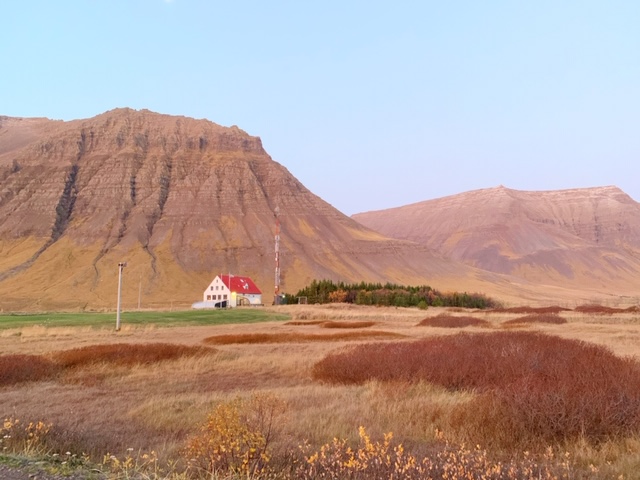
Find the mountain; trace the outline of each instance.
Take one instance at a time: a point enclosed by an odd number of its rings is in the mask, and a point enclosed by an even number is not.
[[[593,291],[594,296],[601,294],[637,297],[640,290],[640,204],[614,186],[554,191],[518,191],[501,187],[478,190],[390,209],[356,214],[351,217],[360,223],[386,236],[417,242],[449,258],[486,271],[508,275],[534,284]]]
[[[516,291],[508,280],[441,257],[425,247],[405,240],[390,239],[345,216],[308,190],[281,165],[270,158],[258,137],[251,136],[237,127],[224,127],[209,121],[128,109],[116,109],[89,119],[62,121],[44,119],[0,117],[0,309],[5,311],[115,308],[119,261],[128,262],[123,272],[123,308],[187,306],[202,298],[202,292],[217,273],[232,273],[253,277],[268,303],[273,298],[275,261],[274,257],[275,213],[279,211],[282,283],[282,291],[294,293],[313,279],[395,282],[409,284],[429,284],[438,288],[481,291],[484,284],[502,285],[495,290],[515,297]]]

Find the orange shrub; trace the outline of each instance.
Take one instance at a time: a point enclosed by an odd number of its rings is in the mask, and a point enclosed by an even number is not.
[[[531,314],[555,314],[559,313],[563,311],[570,311],[571,309],[566,308],[558,306],[537,307],[523,306],[519,306],[521,307],[499,308],[490,310],[490,312],[503,313]]]
[[[14,354],[0,356],[0,386],[10,385],[23,382],[44,380],[56,377],[61,370],[59,366],[51,361],[38,355]]]
[[[627,311],[633,312],[634,310],[616,308],[599,305],[595,305],[591,304],[592,305],[583,305],[575,307],[575,311],[577,312],[591,314],[608,314],[621,313]]]
[[[480,319],[469,316],[455,316],[443,314],[433,317],[428,317],[419,322],[417,326],[424,326],[448,328],[461,328],[469,326],[490,326],[489,322],[483,319]]]
[[[333,341],[354,340],[382,338],[395,338],[402,337],[402,335],[390,332],[372,330],[363,332],[342,332],[337,334],[325,335],[294,333],[285,332],[281,333],[230,334],[219,335],[208,337],[203,340],[205,343],[218,345],[237,344],[281,343],[325,341]]]
[[[529,323],[563,324],[568,322],[563,318],[556,314],[531,314],[525,316],[505,321],[502,325],[511,325]]]
[[[635,361],[617,357],[605,347],[533,332],[503,331],[428,338],[417,341],[359,345],[329,355],[314,366],[313,375],[315,379],[335,383],[360,383],[370,380],[393,381],[426,381],[452,389],[474,390],[482,394],[474,401],[462,407],[460,425],[476,434],[484,445],[498,443],[507,447],[537,441],[543,444],[581,436],[596,441],[612,436],[623,436],[640,432],[640,367]]]
[[[98,363],[106,363],[122,365],[148,364],[188,356],[204,355],[214,351],[205,347],[197,347],[173,344],[157,343],[153,344],[116,344],[94,345],[63,351],[52,354],[52,359],[57,363],[66,368]]]
[[[323,328],[348,329],[352,328],[356,329],[357,328],[367,328],[375,325],[376,323],[372,321],[344,321],[340,322],[336,321],[328,321],[321,324],[322,329]]]
[[[350,446],[346,440],[335,438],[315,451],[306,445],[302,446],[303,460],[297,462],[298,466],[293,477],[298,480],[333,479],[372,480],[388,480],[392,479],[415,480],[431,479],[474,480],[509,480],[524,479],[555,480],[569,477],[573,465],[567,458],[560,462],[548,457],[541,462],[536,462],[525,454],[525,458],[517,462],[511,461],[495,461],[489,458],[487,452],[479,447],[470,450],[463,445],[452,445],[447,442],[438,446],[436,451],[428,456],[417,456],[405,450],[402,444],[393,442],[392,432],[385,434],[382,442],[372,440],[363,427],[359,427],[360,444],[355,447]],[[444,440],[439,432],[440,439]]]
[[[284,323],[283,325],[292,326],[313,326],[322,324],[326,322],[325,320],[295,320],[293,321],[289,321]]]
[[[190,468],[198,473],[205,472],[208,478],[221,474],[234,474],[249,478],[266,471],[270,458],[270,447],[280,416],[284,413],[285,405],[283,401],[269,394],[256,394],[247,400],[239,398],[217,405],[208,416],[206,422],[201,425],[198,432],[190,438],[184,452]]]

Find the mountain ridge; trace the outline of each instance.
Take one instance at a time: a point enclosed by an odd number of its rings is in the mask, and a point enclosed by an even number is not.
[[[365,212],[351,216],[363,224],[387,236],[409,240],[425,245],[446,257],[492,272],[506,274],[531,281],[576,288],[598,288],[609,293],[619,291],[629,294],[639,287],[637,277],[640,270],[640,205],[618,187],[610,186],[550,191],[520,191],[500,186],[487,189],[481,189],[386,210]]]
[[[124,108],[111,110],[92,118],[67,121],[2,117],[0,132],[0,309],[30,309],[109,308],[115,297],[117,264],[126,259],[124,305],[134,305],[141,296],[142,306],[190,305],[216,274],[229,272],[253,277],[264,292],[265,303],[270,303],[274,280],[274,212],[279,208],[281,225],[281,266],[284,291],[292,294],[315,278],[350,281],[390,281],[398,283],[427,283],[450,288],[461,278],[476,292],[488,274],[437,256],[426,248],[404,240],[389,239],[353,221],[310,191],[264,151],[261,140],[236,127],[223,127],[212,122]]]

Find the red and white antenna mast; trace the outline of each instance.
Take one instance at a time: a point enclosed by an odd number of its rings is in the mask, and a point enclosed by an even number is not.
[[[275,219],[275,291],[274,304],[280,304],[280,294],[279,296],[281,278],[280,277],[280,262],[279,258],[280,248],[280,222],[278,217],[279,215],[279,207],[277,206],[274,213]]]

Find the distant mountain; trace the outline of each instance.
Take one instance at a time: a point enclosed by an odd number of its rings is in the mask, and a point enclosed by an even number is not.
[[[597,293],[637,297],[640,295],[640,204],[614,186],[554,191],[519,191],[501,187],[479,190],[390,209],[357,214],[351,217],[363,225],[389,237],[417,242],[452,260],[460,261],[477,268],[518,278],[534,284],[593,291],[594,297]]]
[[[439,288],[481,291],[483,286],[502,284],[494,291],[517,295],[511,283],[499,277],[438,256],[425,247],[406,241],[386,238],[346,216],[309,191],[281,165],[271,159],[258,139],[235,127],[225,128],[209,121],[118,108],[89,119],[64,122],[45,119],[0,117],[0,309],[5,310],[115,308],[118,262],[127,261],[123,281],[123,307],[152,307],[187,306],[201,298],[202,292],[216,274],[228,272],[252,277],[263,291],[263,298],[269,303],[273,299],[275,211],[280,210],[282,291],[294,293],[313,279],[430,284]]]

